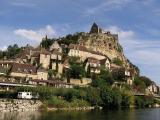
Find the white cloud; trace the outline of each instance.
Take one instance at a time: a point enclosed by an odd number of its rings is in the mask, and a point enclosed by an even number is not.
[[[36,1],[31,0],[33,1],[29,0],[11,0],[13,1],[9,1],[9,4],[13,6],[20,7],[31,7],[29,8],[34,7],[38,5],[34,2]]]
[[[88,16],[91,15],[99,13],[104,11],[108,11],[113,9],[117,9],[122,7],[126,5],[128,3],[133,1],[131,0],[102,0],[104,1],[100,3],[100,4],[93,7],[88,8],[84,11],[84,15]]]
[[[7,46],[1,46],[0,49],[1,50],[3,51],[7,50]]]
[[[130,31],[125,31],[116,26],[111,26],[108,28],[106,29],[110,31],[113,33],[114,33],[118,34],[120,39],[133,39],[135,37],[135,33],[133,31],[129,30]]]
[[[22,29],[18,29],[14,31],[14,34],[23,38],[34,41],[40,42],[45,35],[49,35],[47,36],[52,37],[56,35],[56,31],[51,27],[53,26],[48,25],[44,28],[42,28],[38,30],[34,30]]]

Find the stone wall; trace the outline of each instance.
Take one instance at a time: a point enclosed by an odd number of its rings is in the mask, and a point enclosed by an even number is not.
[[[74,85],[87,85],[91,83],[93,81],[89,78],[85,78],[81,79],[70,79],[70,83]],[[67,82],[67,80],[64,81]]]
[[[37,110],[41,107],[42,103],[41,101],[37,100],[28,100],[14,99],[8,99],[10,100],[6,99],[0,99],[0,111],[33,111]]]

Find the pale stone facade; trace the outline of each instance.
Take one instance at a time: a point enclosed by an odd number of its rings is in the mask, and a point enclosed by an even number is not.
[[[45,54],[41,53],[40,56],[40,64],[42,64],[42,67],[46,69],[48,69],[50,64],[50,58],[51,60],[50,55],[51,54]]]
[[[158,87],[154,84],[153,84],[149,86],[148,87],[146,90],[147,93],[150,94],[157,94],[158,92]]]
[[[48,72],[45,70],[38,70],[37,73],[37,79],[40,80],[48,80]]]
[[[80,85],[84,86],[88,85],[93,81],[89,78],[84,78],[82,79],[70,79],[70,84],[76,85]],[[67,80],[64,81],[67,82]]]
[[[11,71],[10,76],[14,77],[18,77],[25,78],[37,79],[37,74],[32,74],[20,73],[16,72],[12,72]]]
[[[73,56],[78,57],[83,61],[87,59],[89,57],[98,58],[96,59],[101,60],[107,58],[103,55],[94,51],[89,51],[88,49],[81,45],[77,45],[71,44],[69,47],[70,50],[68,54],[69,56]]]
[[[53,41],[55,42],[51,45],[50,50],[51,51],[56,50],[61,53],[62,53],[62,49],[60,45],[59,45],[57,41]]]

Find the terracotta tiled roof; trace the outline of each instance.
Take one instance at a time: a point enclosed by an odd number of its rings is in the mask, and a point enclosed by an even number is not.
[[[51,53],[45,49],[41,49],[40,54],[50,55]]]
[[[93,57],[89,57],[87,58],[89,63],[95,63],[99,64],[101,62],[99,60]]]
[[[37,70],[36,67],[29,64],[24,64],[16,63],[12,63],[11,73],[12,72],[21,73],[32,74],[36,74]]]
[[[39,57],[40,56],[40,52],[35,52],[30,56],[33,57]]]

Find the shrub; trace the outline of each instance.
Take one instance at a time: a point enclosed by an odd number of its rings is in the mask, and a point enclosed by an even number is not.
[[[118,58],[114,58],[112,62],[113,63],[117,65],[122,66],[123,65],[123,61],[122,61]]]

